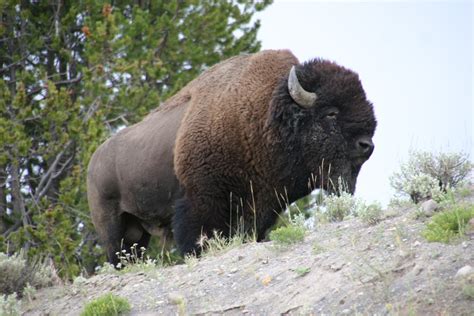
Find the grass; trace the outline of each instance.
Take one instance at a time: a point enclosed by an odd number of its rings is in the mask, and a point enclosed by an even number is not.
[[[170,303],[176,305],[178,309],[177,311],[177,315],[181,316],[182,315],[186,315],[186,302],[185,298],[181,295],[176,293],[170,293],[168,297]]]
[[[471,191],[470,187],[466,184],[460,186],[455,189],[456,193],[462,198],[465,198],[470,196],[471,195]]]
[[[306,233],[306,229],[302,226],[296,225],[290,225],[286,226],[282,226],[270,232],[269,237],[270,239],[279,245],[287,246],[296,243],[303,241]]]
[[[294,272],[300,277],[304,276],[310,272],[311,270],[311,268],[309,267],[299,267],[295,269],[294,268]]]
[[[114,267],[111,263],[104,262],[98,271],[99,274],[114,274],[118,275],[122,274],[138,272],[143,272],[152,277],[157,277],[159,274],[159,268],[176,264],[184,261],[182,257],[176,254],[178,253],[165,250],[157,254],[155,258],[150,258],[146,253],[147,249],[143,247],[139,249],[136,247],[139,246],[135,243],[130,248],[130,253],[123,249],[119,252],[115,252],[120,262]]]
[[[214,231],[212,239],[205,236],[201,236],[199,243],[203,246],[204,252],[203,250],[202,256],[214,256],[221,253],[242,245],[245,241],[252,240],[251,238],[247,238],[246,235],[238,233],[229,238],[225,237],[220,232]]]
[[[464,236],[467,225],[470,219],[474,217],[474,205],[468,206],[457,205],[452,209],[435,215],[427,225],[426,229],[422,233],[423,237],[432,242],[442,242],[446,243],[457,237],[461,237]]]
[[[195,255],[191,254],[189,254],[184,257],[184,261],[187,266],[189,270],[193,270],[193,268],[197,265],[199,260],[198,259]]]
[[[116,269],[113,265],[105,261],[102,266],[98,271],[99,274],[113,274],[120,275],[130,273],[138,272],[142,272],[146,273],[149,277],[156,277],[159,273],[159,268],[161,267],[160,262],[154,259],[148,258],[144,258],[143,260],[125,263],[124,264],[124,260],[119,267],[120,269]]]
[[[474,300],[474,284],[464,284],[462,288],[462,292],[466,298],[471,299],[469,300]]]
[[[316,241],[314,244],[313,242],[312,249],[312,253],[315,255],[317,255],[326,251],[326,248],[325,248],[318,243]]]
[[[130,305],[126,299],[117,296],[111,293],[108,293],[95,299],[90,302],[85,306],[81,316],[100,316],[104,315],[111,316],[128,314],[131,308]]]

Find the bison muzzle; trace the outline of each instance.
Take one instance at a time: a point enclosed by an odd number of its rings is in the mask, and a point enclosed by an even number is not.
[[[203,235],[212,236],[214,230],[228,237],[238,230],[253,233],[262,241],[267,229],[272,226],[286,205],[306,195],[316,188],[331,190],[341,179],[353,194],[361,166],[372,154],[374,147],[372,140],[376,126],[372,104],[367,99],[357,74],[330,61],[316,59],[300,64],[290,51],[280,50],[233,57],[210,68],[138,123],[122,130],[102,144],[92,156],[88,171],[88,198],[93,222],[111,263],[117,263],[116,252],[128,248],[135,243],[140,247],[147,247],[151,235],[172,233],[178,249],[183,254],[201,252],[201,246],[197,241]]]

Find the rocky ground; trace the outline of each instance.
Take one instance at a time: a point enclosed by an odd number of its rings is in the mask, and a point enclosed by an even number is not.
[[[140,273],[117,274],[101,274],[74,284],[43,289],[37,292],[35,299],[28,304],[23,304],[24,315],[79,315],[85,303],[109,291],[126,298],[132,306],[132,315],[172,315],[176,314],[205,315],[223,314],[234,315],[246,314],[250,315],[363,314],[392,315],[474,315],[474,301],[461,290],[474,276],[470,266],[474,266],[474,234],[448,244],[427,242],[420,234],[429,218],[416,218],[418,213],[414,207],[394,210],[380,223],[370,226],[356,218],[337,223],[322,224],[308,234],[303,242],[287,248],[276,247],[273,242],[257,243],[248,243],[219,254],[183,264],[164,268],[148,269]]]

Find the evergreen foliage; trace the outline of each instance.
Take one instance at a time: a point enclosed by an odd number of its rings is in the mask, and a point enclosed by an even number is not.
[[[29,256],[37,255],[52,258],[61,276],[71,278],[82,270],[90,272],[103,260],[90,220],[86,197],[85,179],[88,162],[92,153],[110,134],[137,121],[209,66],[233,55],[258,51],[261,47],[256,38],[259,22],[251,19],[254,13],[263,9],[272,1],[230,0],[215,0],[211,1],[183,0],[114,1],[112,5],[105,1],[30,1],[22,2],[8,0],[0,2],[0,250],[11,253],[24,249]]]

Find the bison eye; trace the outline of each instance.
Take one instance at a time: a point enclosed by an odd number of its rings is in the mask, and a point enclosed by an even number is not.
[[[338,114],[339,114],[339,112],[335,110],[334,110],[330,112],[326,115],[326,118],[331,119],[336,119]]]

